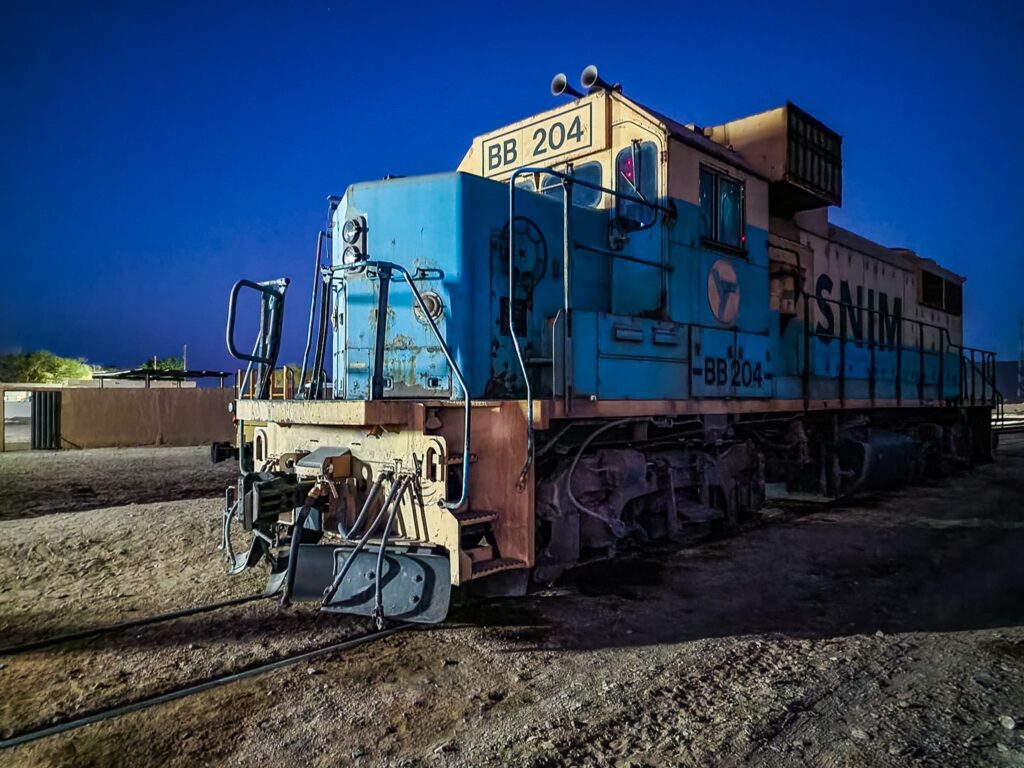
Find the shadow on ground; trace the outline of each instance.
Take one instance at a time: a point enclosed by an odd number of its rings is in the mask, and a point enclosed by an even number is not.
[[[589,649],[683,642],[718,637],[776,633],[790,637],[821,638],[858,634],[969,630],[1024,625],[1024,450],[1014,444],[993,464],[928,485],[852,502],[841,508],[769,512],[767,525],[755,522],[739,536],[680,550],[663,547],[636,553],[618,561],[594,563],[571,571],[551,593],[534,595],[523,601],[497,601],[467,609],[460,618],[474,624],[503,626],[505,634],[532,648]]]

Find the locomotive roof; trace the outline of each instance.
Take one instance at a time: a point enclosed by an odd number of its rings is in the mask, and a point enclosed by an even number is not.
[[[469,163],[475,151],[481,152],[483,142],[498,136],[504,136],[527,125],[532,125],[577,106],[607,99],[636,111],[663,128],[668,136],[722,162],[733,166],[756,178],[769,182],[773,181],[763,170],[756,167],[740,152],[707,136],[700,126],[682,123],[650,107],[623,94],[618,88],[596,90],[578,98],[476,137],[460,165],[460,169],[475,169],[476,163]],[[809,224],[807,229],[840,245],[860,252],[899,267],[912,270],[922,266],[948,279],[963,283],[965,278],[908,249],[887,247],[846,229],[837,226],[827,221],[827,205],[820,209],[822,217],[820,225]],[[803,229],[803,225],[789,218],[790,225]],[[773,218],[774,226],[788,226]]]
[[[618,93],[616,96],[628,102],[638,109],[646,113],[654,120],[662,124],[670,136],[724,162],[731,164],[760,179],[767,180],[766,176],[747,162],[741,154],[708,138],[695,126],[681,123],[643,104]]]
[[[475,165],[470,160],[475,152],[482,152],[482,144],[497,137],[508,135],[526,125],[532,125],[578,106],[588,104],[597,104],[605,100],[615,102],[642,115],[652,122],[661,126],[668,137],[675,139],[725,163],[729,164],[759,179],[768,180],[762,171],[758,170],[738,152],[703,135],[702,130],[697,126],[683,124],[654,109],[627,96],[618,90],[601,89],[506,125],[475,137],[459,168],[475,172]],[[583,150],[572,154],[587,154]],[[558,158],[560,162],[571,157]]]
[[[827,226],[827,239],[836,244],[880,260],[908,271],[914,271],[918,268],[922,267],[951,281],[963,284],[966,278],[940,265],[933,260],[921,256],[911,249],[898,247],[887,247],[856,233],[829,222]]]

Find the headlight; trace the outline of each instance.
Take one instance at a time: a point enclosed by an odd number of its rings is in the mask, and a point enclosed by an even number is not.
[[[350,219],[345,222],[342,228],[342,238],[344,242],[350,245],[355,245],[365,228],[365,223],[361,216],[354,219]]]
[[[348,266],[353,266],[364,260],[365,257],[356,246],[349,245],[344,250],[342,258],[343,265]]]

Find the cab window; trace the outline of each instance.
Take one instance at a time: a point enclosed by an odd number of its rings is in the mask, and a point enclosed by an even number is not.
[[[745,247],[744,221],[744,187],[741,181],[702,166],[700,172],[699,191],[701,236],[702,240],[712,243],[740,249]]]
[[[650,203],[657,203],[657,169],[658,155],[656,145],[652,142],[644,142],[634,141],[618,153],[615,164],[615,188],[618,193]],[[618,197],[616,204],[618,220],[629,228],[644,228],[653,224],[656,217],[656,209],[639,201]]]
[[[602,186],[602,170],[600,162],[592,161],[568,167],[565,172],[572,177],[597,186]],[[572,198],[573,204],[587,207],[596,207],[600,204],[603,192],[580,185],[574,185],[572,192]],[[540,177],[540,186],[536,191],[558,200],[562,200],[562,179],[556,176],[542,173]],[[517,187],[534,191],[534,176],[519,177],[516,182]]]
[[[571,167],[566,172],[574,178],[595,185],[600,186],[602,182],[602,170],[599,162],[589,162]],[[602,192],[584,186],[576,185],[572,191],[572,198],[573,204],[589,207],[597,207],[601,200]],[[557,177],[546,175],[542,176],[540,192],[558,199],[562,198],[562,180]]]

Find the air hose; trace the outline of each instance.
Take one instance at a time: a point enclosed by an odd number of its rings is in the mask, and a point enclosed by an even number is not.
[[[364,534],[356,544],[339,570],[333,581],[324,592],[322,605],[328,605],[336,594],[349,570],[353,564],[358,553],[364,549],[373,532],[388,513],[391,505],[397,501],[399,489],[404,484],[400,478],[394,478],[390,489],[381,508],[373,522],[369,524]]]
[[[313,506],[323,491],[323,483],[317,483],[310,491],[301,508],[295,517],[290,545],[288,563],[285,582],[280,601],[281,608],[290,605],[295,579],[304,525]]]

